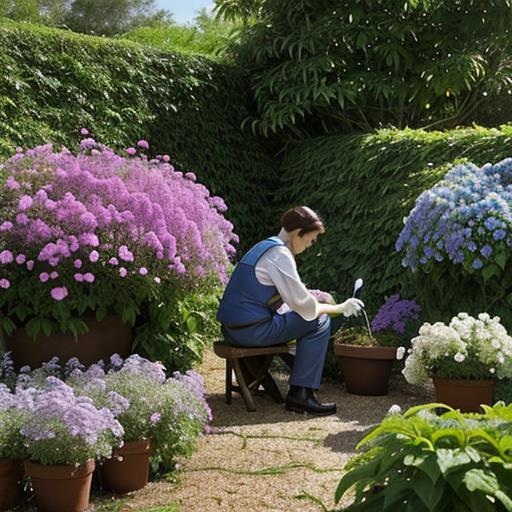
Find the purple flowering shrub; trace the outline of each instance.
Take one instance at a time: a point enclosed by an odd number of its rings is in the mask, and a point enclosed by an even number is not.
[[[455,165],[439,183],[419,196],[413,209],[407,218],[396,243],[396,249],[404,254],[403,265],[412,270],[415,276],[414,287],[422,294],[421,301],[430,311],[429,317],[443,318],[461,310],[474,311],[489,311],[510,317],[512,274],[511,254],[512,240],[512,159],[507,159],[493,165],[487,164],[480,168],[470,163]]]
[[[124,428],[124,441],[134,441],[151,438],[153,454],[168,465],[177,454],[189,454],[194,445],[195,440],[212,418],[211,411],[204,397],[204,388],[202,378],[196,372],[190,371],[183,375],[178,372],[174,373],[172,378],[167,378],[164,366],[159,363],[152,362],[135,354],[123,361],[119,356],[112,356],[109,370],[105,371],[101,365],[92,365],[85,371],[78,368],[74,369],[69,376],[67,382],[77,394],[91,397],[97,407],[108,407]]]
[[[0,458],[3,453],[21,458],[27,456],[45,463],[79,463],[90,458],[109,457],[112,449],[124,442],[151,438],[153,460],[170,468],[176,456],[190,454],[199,435],[208,429],[213,416],[205,397],[204,383],[200,375],[192,370],[183,374],[176,372],[167,379],[164,366],[135,354],[125,360],[114,354],[108,363],[101,361],[86,368],[74,358],[62,365],[56,357],[36,369],[23,368],[17,376],[15,386],[11,389],[0,382]],[[9,367],[13,363],[7,353],[3,363]],[[71,446],[70,438],[75,438],[75,445]],[[55,448],[60,454],[50,454]],[[63,462],[49,462],[57,459]]]
[[[19,152],[1,165],[0,191],[2,199],[0,203],[0,330],[9,335],[17,326],[24,325],[31,336],[54,331],[71,332],[77,335],[86,330],[83,315],[95,314],[100,319],[111,313],[120,315],[125,323],[139,325],[137,344],[149,344],[153,335],[167,332],[179,315],[178,305],[187,295],[200,296],[205,290],[211,295],[218,284],[225,281],[229,258],[235,251],[232,243],[238,241],[231,224],[221,213],[227,209],[221,198],[211,196],[206,188],[197,182],[194,173],[184,174],[174,169],[167,155],[149,161],[144,155],[136,156],[136,148],[129,148],[126,158],[89,138],[80,143],[80,152],[76,155],[64,148],[55,153],[50,144]],[[139,150],[148,150],[147,141],[138,141]]]
[[[24,414],[19,431],[22,437],[29,459],[44,465],[59,464],[81,464],[85,461],[111,457],[113,447],[122,445],[123,429],[108,407],[96,408],[91,398],[84,396],[77,396],[72,388],[56,377],[48,377],[45,388],[19,388],[16,392],[17,407]]]

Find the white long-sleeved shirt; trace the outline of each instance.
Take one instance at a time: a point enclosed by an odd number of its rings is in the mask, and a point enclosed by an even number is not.
[[[283,301],[294,311],[308,321],[314,320],[318,315],[317,311],[318,303],[314,296],[307,290],[298,273],[294,256],[290,250],[286,245],[280,245],[267,250],[257,263],[255,269],[256,278],[260,284],[268,286],[275,286]],[[283,228],[277,237],[287,243],[289,239],[288,234]]]

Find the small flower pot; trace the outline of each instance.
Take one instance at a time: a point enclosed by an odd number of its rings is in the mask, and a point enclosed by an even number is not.
[[[433,380],[436,392],[436,401],[450,406],[463,412],[483,412],[480,406],[481,404],[492,405],[494,401],[495,384],[494,380],[447,379],[444,378],[433,377]]]
[[[6,511],[14,507],[21,498],[23,490],[22,486],[23,472],[23,466],[21,462],[8,459],[0,458],[0,511]]]
[[[31,478],[38,510],[42,512],[84,512],[88,509],[92,476],[95,466],[94,460],[78,466],[66,465],[50,465],[46,466],[29,461],[25,461],[25,472]]]
[[[149,458],[151,450],[150,440],[126,442],[121,448],[115,450],[112,458],[105,461],[101,467],[100,471],[102,484],[103,488],[109,491],[122,494],[134,491],[142,488],[146,486],[149,476]]]
[[[346,385],[347,391],[352,394],[376,396],[388,394],[389,381],[396,356],[397,349],[395,347],[365,346],[335,343],[334,348],[335,353],[340,361]]]

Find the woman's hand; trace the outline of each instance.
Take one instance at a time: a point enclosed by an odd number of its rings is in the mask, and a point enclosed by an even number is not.
[[[342,314],[346,317],[357,316],[364,307],[364,303],[360,299],[354,298],[350,298],[343,302],[343,303],[332,306],[333,310],[333,314],[336,315]]]

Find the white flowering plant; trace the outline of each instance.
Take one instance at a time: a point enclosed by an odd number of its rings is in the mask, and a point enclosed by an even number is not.
[[[492,317],[486,313],[480,313],[476,319],[466,313],[461,313],[453,317],[448,325],[441,322],[437,322],[433,324],[425,323],[421,326],[418,336],[412,339],[412,347],[406,360],[403,373],[408,382],[412,384],[426,384],[432,375],[443,378],[464,379],[510,379],[512,375],[512,338],[500,322],[500,317]]]

